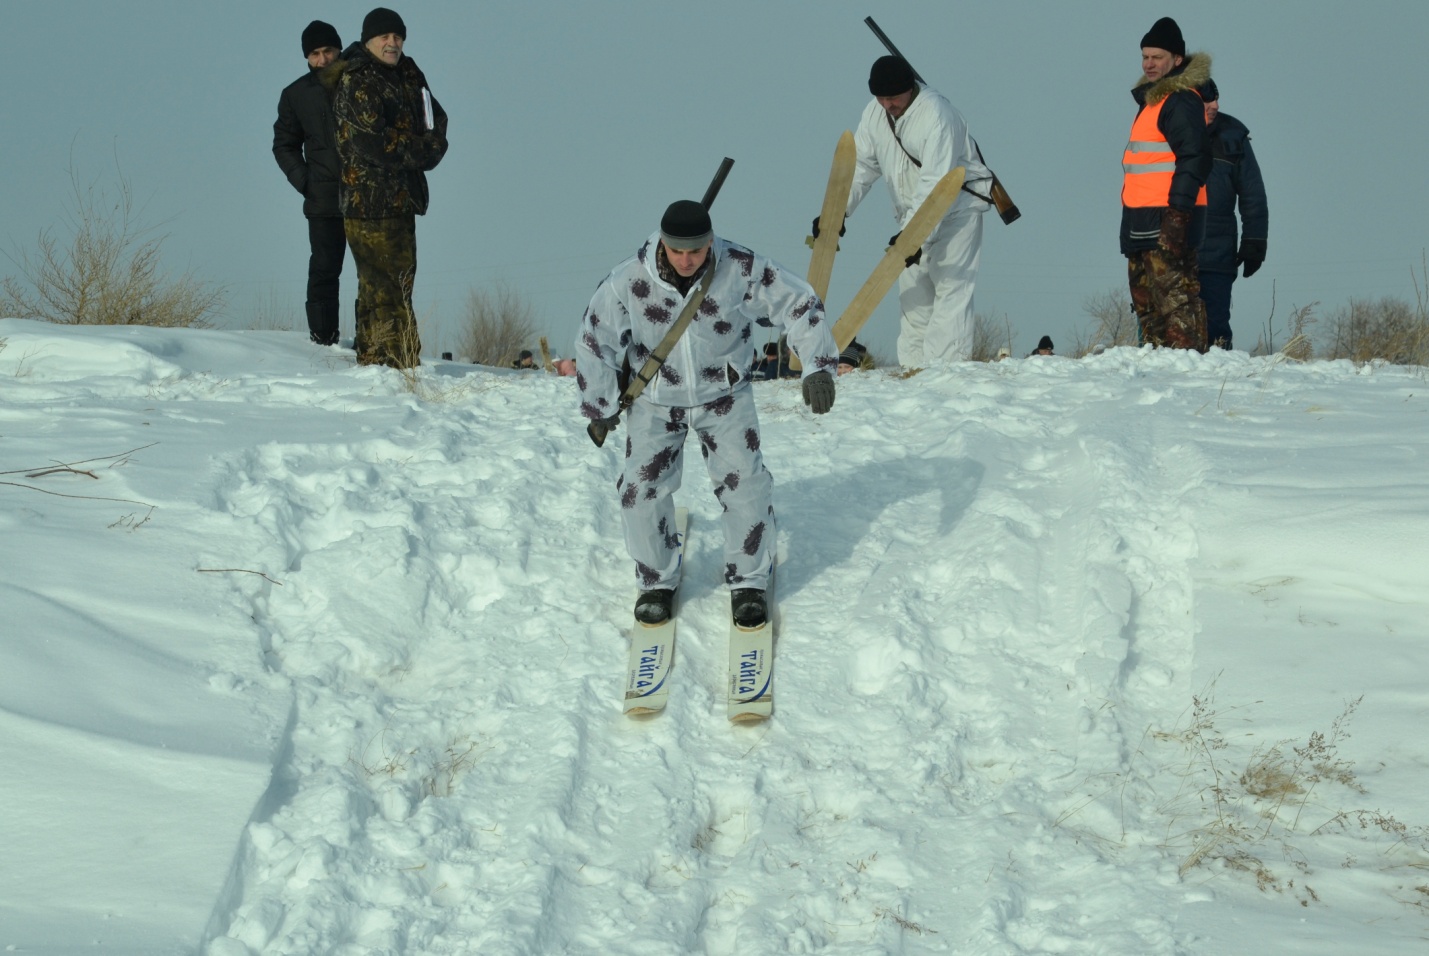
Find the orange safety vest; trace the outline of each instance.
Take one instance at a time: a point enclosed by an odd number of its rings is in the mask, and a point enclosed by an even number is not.
[[[1154,105],[1144,108],[1134,121],[1123,159],[1124,181],[1122,196],[1123,205],[1127,207],[1168,207],[1172,180],[1175,169],[1176,158],[1158,125],[1159,114],[1166,101],[1164,97]],[[1207,206],[1207,190],[1204,183],[1198,191],[1196,206]]]

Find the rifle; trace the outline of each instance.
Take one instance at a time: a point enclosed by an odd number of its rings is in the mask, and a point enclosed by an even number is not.
[[[1004,223],[1009,225],[1020,217],[1021,213],[1008,194],[994,171],[989,166],[989,172],[992,176],[992,186],[990,192],[990,198]],[[865,18],[865,23],[891,54],[898,57],[908,64],[916,80],[920,83],[927,85],[926,81],[903,55],[876,23],[870,15]],[[980,149],[974,140],[974,148],[977,152],[979,161],[984,162]],[[972,191],[969,187],[964,186],[968,191]]]
[[[709,263],[709,269],[704,282],[664,338],[651,353],[637,375],[631,376],[628,361],[621,375],[622,391],[616,415],[597,421],[591,421],[587,427],[588,435],[597,447],[602,447],[609,432],[618,424],[620,416],[632,405],[635,399],[658,371],[703,298],[713,274],[713,263]],[[708,210],[719,193],[734,162],[732,158],[724,157],[700,203]]]

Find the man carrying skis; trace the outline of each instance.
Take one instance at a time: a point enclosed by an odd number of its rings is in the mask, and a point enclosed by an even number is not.
[[[624,469],[618,481],[626,548],[636,565],[639,594],[634,614],[642,624],[660,624],[669,618],[679,571],[673,495],[681,485],[683,445],[693,429],[723,511],[726,585],[731,589],[731,617],[739,627],[756,628],[768,619],[764,596],[774,564],[775,518],[772,502],[772,477],[762,462],[758,421],[752,392],[753,326],[782,326],[803,367],[803,399],[817,415],[832,407],[837,352],[820,299],[805,281],[773,261],[715,235],[706,207],[696,201],[678,201],[667,207],[658,231],[601,282],[583,316],[577,344],[581,415],[606,430],[618,421],[622,367],[640,368],[662,342],[686,305],[703,295],[686,329],[668,352],[667,359],[627,411]]]
[[[974,313],[973,299],[982,238],[982,216],[991,204],[971,188],[990,189],[993,175],[980,160],[963,116],[940,93],[918,83],[913,69],[902,57],[887,55],[872,64],[868,86],[875,99],[865,108],[855,133],[857,164],[845,214],[851,216],[879,177],[886,179],[892,199],[894,216],[902,230],[943,175],[958,166],[965,167],[965,189],[920,249],[908,261],[908,268],[899,276],[899,300],[902,318],[897,347],[900,364],[913,368],[970,359],[973,345]]]
[[[1181,31],[1173,19],[1163,16],[1141,40],[1143,78],[1131,92],[1139,107],[1124,153],[1120,247],[1127,259],[1131,302],[1138,317],[1141,341],[1156,346],[1206,351],[1206,316],[1198,279],[1197,251],[1204,228],[1207,199],[1206,183],[1213,163],[1203,101],[1196,88],[1210,80],[1210,57],[1202,52],[1187,57]]]

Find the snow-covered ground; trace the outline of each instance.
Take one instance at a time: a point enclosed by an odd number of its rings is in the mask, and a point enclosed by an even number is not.
[[[621,716],[619,696],[633,581],[621,544],[614,449],[591,447],[575,410],[575,380],[436,363],[411,381],[290,333],[59,327],[4,319],[0,344],[0,947],[17,953],[252,954],[766,954],[1419,954],[1429,927],[1429,381],[1424,370],[1121,349],[1081,361],[1053,358],[844,377],[830,415],[809,415],[793,382],[757,384],[767,461],[775,476],[781,552],[775,717],[764,725],[732,728],[722,715],[727,614],[714,500],[693,448],[680,501],[692,511],[673,698],[665,715],[639,723]]]

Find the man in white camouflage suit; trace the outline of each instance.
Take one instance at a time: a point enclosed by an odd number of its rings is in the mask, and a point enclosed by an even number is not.
[[[771,476],[762,461],[758,421],[752,392],[753,326],[782,326],[803,367],[803,398],[815,414],[827,413],[833,403],[837,350],[819,297],[803,279],[748,249],[715,236],[707,210],[698,202],[680,201],[668,206],[658,231],[602,281],[583,316],[577,347],[581,414],[604,427],[613,427],[618,416],[622,367],[640,368],[702,284],[708,270],[714,270],[704,300],[664,363],[627,412],[624,469],[618,481],[626,546],[635,563],[640,593],[634,613],[641,623],[658,624],[669,618],[679,573],[673,495],[680,486],[684,440],[693,428],[723,514],[726,583],[731,590],[731,615],[738,627],[757,628],[768,618],[764,596],[773,568],[776,541]]]

